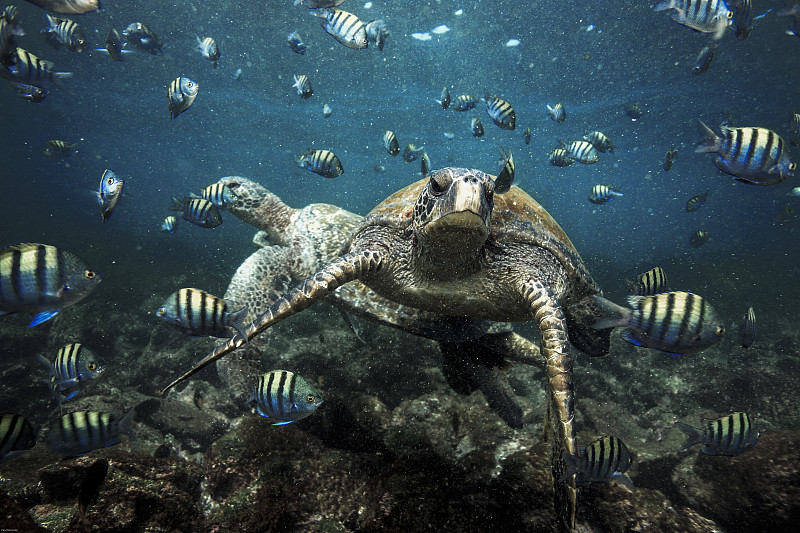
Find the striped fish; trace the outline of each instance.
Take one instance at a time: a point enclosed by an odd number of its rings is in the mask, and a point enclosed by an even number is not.
[[[509,191],[513,183],[515,176],[515,165],[511,151],[507,152],[499,147],[503,160],[503,167],[495,180],[495,192],[502,194]]]
[[[177,229],[177,220],[174,216],[170,216],[166,216],[160,227],[161,231],[170,234],[174,233]]]
[[[0,464],[10,461],[30,452],[36,443],[35,432],[29,421],[19,415],[10,413],[0,414]]]
[[[689,354],[701,351],[721,340],[725,330],[714,309],[701,297],[695,294],[686,292],[667,292],[649,296],[628,295],[629,308],[625,308],[599,296],[593,296],[607,316],[593,325],[594,329],[605,329],[620,326],[626,328],[621,338],[635,345],[675,354]]]
[[[496,96],[493,96],[485,89],[485,96],[482,100],[487,104],[487,112],[497,126],[505,130],[515,130],[516,116],[515,111],[509,102]]]
[[[615,148],[611,140],[606,135],[599,131],[593,131],[583,137],[585,141],[590,142],[598,152],[609,152],[613,153]]]
[[[0,63],[4,64],[13,57],[13,53],[16,48],[16,38],[25,35],[24,31],[21,27],[19,18],[16,11],[12,13],[5,12],[10,8],[17,9],[13,6],[8,6],[0,15]]]
[[[599,159],[599,154],[597,150],[591,142],[582,140],[578,141],[572,141],[567,143],[559,139],[560,146],[566,149],[574,160],[586,164],[591,164],[596,163]]]
[[[790,140],[791,144],[796,146],[800,144],[800,113],[795,113],[793,112],[790,118]]]
[[[197,336],[209,336],[223,338],[229,338],[231,334],[229,327],[234,329],[246,340],[245,329],[241,321],[247,314],[247,305],[235,311],[231,310],[228,302],[211,294],[196,288],[183,288],[170,295],[156,311],[156,316],[188,335]]]
[[[196,37],[198,44],[197,48],[203,57],[212,62],[212,68],[217,69],[217,63],[220,57],[220,52],[217,44],[214,39],[210,37],[206,37],[201,39],[197,35]]]
[[[460,112],[469,110],[474,109],[476,104],[481,100],[473,95],[466,94],[462,94],[455,98],[452,102],[451,107],[456,111]]]
[[[368,41],[375,43],[379,51],[382,51],[385,45],[385,40],[389,35],[389,31],[384,20],[380,19],[372,20],[365,24],[365,28]]]
[[[42,154],[49,158],[61,158],[69,156],[77,152],[77,146],[76,144],[61,140],[48,140],[42,148]]]
[[[80,387],[86,382],[97,378],[104,373],[107,368],[106,363],[93,352],[80,343],[68,343],[58,349],[55,359],[52,363],[40,354],[35,354],[36,359],[48,368],[50,372],[49,378],[40,380],[50,387],[53,400],[60,408],[63,402],[75,397],[81,391]]]
[[[678,156],[678,151],[673,144],[667,152],[666,151],[663,167],[665,171],[670,171],[674,164],[674,159]]]
[[[616,196],[624,196],[617,188],[602,184],[596,184],[591,190],[589,197],[588,196],[589,201],[595,204],[603,204],[608,202]]]
[[[102,175],[97,193],[96,194],[100,207],[101,216],[104,223],[111,217],[114,209],[122,196],[124,185],[124,181],[110,169],[106,169]]]
[[[322,24],[325,31],[346,47],[354,49],[362,49],[367,48],[368,42],[366,28],[362,21],[357,17],[351,13],[335,8],[323,8],[310,10],[313,15],[323,18]]]
[[[430,172],[431,168],[431,164],[430,159],[426,151],[423,151],[422,156],[420,159],[420,171],[423,176],[427,177]]]
[[[707,192],[694,196],[687,201],[686,207],[686,211],[690,213],[699,210],[706,202],[710,194],[710,190],[705,191]]]
[[[444,85],[440,96],[440,100],[436,100],[442,107],[445,111],[450,106],[451,100],[451,96],[448,87]]]
[[[196,198],[186,197],[182,199],[174,198],[171,210],[184,212],[182,218],[193,224],[206,228],[213,228],[222,224],[222,218],[216,206],[211,202],[202,198]]]
[[[416,160],[421,154],[425,152],[424,147],[417,148],[414,144],[409,143],[405,147],[403,151],[403,160],[410,163]]]
[[[673,9],[672,20],[702,33],[713,33],[717,39],[721,37],[725,29],[733,23],[733,13],[728,7],[724,0],[665,0],[655,6],[654,11],[662,11]]]
[[[27,101],[37,103],[43,101],[49,92],[46,89],[32,85],[15,82],[11,82],[10,84],[12,88],[16,89],[19,96]]]
[[[565,108],[563,104],[559,102],[552,107],[549,105],[546,106],[551,119],[559,123],[565,121],[566,117],[566,113]]]
[[[570,165],[575,161],[571,157],[568,151],[564,148],[555,148],[550,152],[549,157],[549,161],[552,165],[560,167],[565,167]]]
[[[100,8],[100,0],[27,0],[43,8],[57,13],[68,14],[78,14],[85,13],[96,10]]]
[[[284,425],[310,416],[323,402],[322,396],[302,377],[290,371],[284,370],[274,370],[259,376],[250,396],[246,403],[255,401],[258,414],[263,417],[276,420],[272,425]]]
[[[70,253],[49,245],[34,243],[21,243],[0,250],[0,315],[22,312],[37,313],[29,328],[53,318],[62,308],[75,304],[87,296],[101,280],[101,276],[88,268],[82,260]]]
[[[310,148],[305,152],[296,158],[296,160],[299,166],[327,178],[336,178],[344,173],[342,164],[338,157],[333,152],[326,150],[315,150]]]
[[[123,52],[130,52],[127,50],[123,50],[123,47],[121,37],[118,31],[112,27],[109,30],[106,36],[105,43],[105,48],[95,50],[105,50],[109,55],[113,61],[123,61]]]
[[[307,75],[304,74],[299,76],[294,75],[293,78],[294,81],[293,88],[296,88],[297,94],[301,96],[304,99],[310,98],[313,94],[313,89],[311,85],[310,81]]]
[[[695,232],[690,239],[690,245],[695,248],[698,248],[704,245],[710,238],[710,234],[708,231],[700,229]]]
[[[200,197],[212,203],[219,209],[224,209],[238,199],[238,197],[226,184],[220,183],[214,183],[202,189]],[[189,197],[196,198],[199,197],[192,193]]]
[[[633,457],[626,445],[618,438],[611,436],[604,436],[579,449],[577,455],[572,455],[566,452],[562,455],[567,466],[567,471],[558,482],[565,481],[575,473],[577,483],[618,481],[628,489],[633,490],[633,484],[629,477],[625,474],[632,465]]]
[[[90,411],[76,411],[62,416],[50,426],[46,441],[47,448],[55,452],[68,456],[78,456],[86,454],[96,449],[107,447],[120,443],[122,434],[130,435],[130,425],[133,411],[132,409],[118,421],[112,414]]]
[[[168,87],[167,93],[168,109],[171,118],[175,118],[180,114],[185,111],[192,105],[196,98],[199,90],[199,85],[186,77],[180,76],[172,81]]]
[[[8,61],[7,67],[9,72],[13,77],[15,81],[33,85],[37,85],[44,81],[53,82],[72,76],[72,72],[54,72],[54,63],[42,59],[27,51],[17,46],[16,50]]]
[[[684,451],[697,444],[703,444],[702,453],[714,456],[734,456],[739,455],[753,448],[758,443],[759,435],[756,423],[745,412],[736,412],[726,416],[711,420],[703,420],[703,428],[699,429],[683,423],[677,422],[677,427],[689,437],[683,447]]]
[[[752,4],[751,0],[725,0],[733,14],[732,18],[736,37],[739,41],[747,38],[751,32],[754,24],[754,19],[752,15]]]
[[[788,148],[780,135],[768,129],[755,127],[733,128],[721,125],[722,136],[718,136],[700,120],[699,123],[700,131],[705,140],[699,144],[695,151],[699,153],[719,153],[714,162],[719,169],[734,176],[738,181],[759,185],[772,185],[780,183],[793,176],[796,165],[790,158]]]
[[[139,22],[133,22],[123,30],[122,34],[125,39],[128,46],[132,46],[152,55],[156,55],[162,51],[162,45],[157,35],[146,24]]]
[[[473,136],[478,138],[483,137],[485,132],[481,120],[477,117],[473,117],[470,124],[471,132]]]
[[[389,154],[393,156],[397,156],[400,152],[399,143],[395,134],[392,131],[388,130],[384,133],[383,139],[384,147]]]
[[[43,38],[50,44],[57,48],[63,46],[72,51],[81,52],[87,48],[87,42],[85,36],[78,24],[69,19],[56,17],[46,14],[47,21],[49,25],[41,31]]]
[[[306,55],[307,47],[300,36],[298,32],[294,31],[289,34],[287,39],[290,49],[294,52],[300,55]]]
[[[526,127],[523,131],[523,138],[524,142],[526,145],[530,144],[531,140],[531,131],[529,127]]]
[[[739,339],[740,343],[743,348],[749,348],[755,340],[757,331],[756,324],[756,319],[753,307],[749,307],[742,320],[739,326]]]
[[[632,295],[649,296],[670,291],[668,281],[664,270],[658,266],[646,272],[638,275],[635,282],[629,282]]]

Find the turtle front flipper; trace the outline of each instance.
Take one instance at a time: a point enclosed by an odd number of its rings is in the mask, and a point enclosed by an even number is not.
[[[576,493],[575,476],[570,476],[563,482],[559,482],[566,472],[567,467],[563,459],[564,454],[576,455],[574,419],[574,388],[572,362],[569,352],[566,319],[560,306],[554,297],[552,292],[539,281],[531,280],[521,286],[521,295],[530,305],[541,334],[541,349],[544,356],[547,376],[548,412],[547,426],[550,430],[552,471],[554,482],[554,503],[560,529],[564,531],[573,531],[575,526]]]
[[[305,280],[276,302],[245,329],[246,339],[238,334],[216,349],[198,363],[190,370],[175,380],[162,390],[163,396],[173,387],[192,376],[206,366],[240,347],[273,325],[307,308],[330,293],[343,284],[359,279],[372,272],[376,272],[382,268],[383,258],[379,252],[371,250],[348,253],[336,259],[315,274]]]

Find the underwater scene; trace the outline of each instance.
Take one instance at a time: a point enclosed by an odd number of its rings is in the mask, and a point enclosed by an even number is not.
[[[795,0],[512,1],[508,0],[346,0],[188,1],[8,0],[0,6],[0,179],[5,195],[0,238],[0,522],[2,531],[195,532],[637,531],[702,532],[792,531],[800,517],[800,184],[795,177],[800,145],[800,3]]]

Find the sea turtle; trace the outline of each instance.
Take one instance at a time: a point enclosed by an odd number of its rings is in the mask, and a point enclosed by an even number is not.
[[[566,471],[562,453],[576,454],[572,362],[568,349],[568,337],[579,349],[598,356],[608,352],[609,333],[591,328],[602,314],[590,296],[600,293],[571,242],[555,220],[536,201],[516,186],[503,195],[495,195],[494,176],[469,168],[443,168],[389,196],[367,215],[342,249],[341,254],[278,300],[246,329],[248,340],[277,322],[304,309],[346,283],[358,280],[391,301],[437,314],[471,317],[501,322],[534,321],[538,325],[548,380],[548,432],[551,436],[553,477],[558,481]],[[555,484],[555,504],[562,529],[574,529],[576,488],[573,475],[564,482]],[[191,370],[168,386],[165,390],[244,344],[246,340],[238,335],[212,352]]]
[[[298,209],[290,207],[260,184],[244,177],[230,176],[220,180],[237,198],[227,206],[229,212],[260,230],[253,239],[259,248],[238,267],[225,294],[224,299],[248,305],[248,315],[242,322],[247,323],[259,316],[292,287],[339,256],[339,250],[365,218],[330,204],[317,203]],[[521,427],[523,414],[508,383],[506,373],[495,370],[505,359],[530,364],[542,365],[538,346],[511,331],[510,326],[473,318],[448,316],[407,307],[381,297],[362,283],[356,282],[341,287],[328,296],[327,301],[339,309],[352,328],[356,316],[394,327],[416,335],[439,341],[443,354],[445,376],[456,391],[466,395],[480,388],[491,406],[511,427]],[[218,373],[235,402],[242,405],[250,394],[252,377],[257,374],[260,360],[258,341],[253,341],[236,357],[217,360]]]

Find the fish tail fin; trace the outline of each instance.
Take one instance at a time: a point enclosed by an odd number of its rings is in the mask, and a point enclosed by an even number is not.
[[[703,140],[695,147],[695,152],[702,153],[717,152],[720,138],[715,132],[704,123],[698,119],[698,129],[703,138]]]
[[[578,472],[578,457],[565,451],[562,453],[562,458],[565,463],[567,467],[565,472],[559,480],[557,481],[558,483],[565,482],[569,477]]]
[[[634,485],[631,479],[625,474],[616,473],[612,479],[618,482],[624,486],[633,493],[634,490]]]
[[[703,442],[703,435],[702,431],[687,424],[686,424],[677,421],[676,425],[682,432],[688,436],[687,440],[682,449],[682,451],[686,451],[691,447],[695,445]]]
[[[132,437],[130,425],[131,427],[132,417],[134,409],[132,408],[118,421],[118,427],[119,433],[123,433],[131,437]]]
[[[46,358],[37,352],[34,356],[36,359],[38,361],[45,366],[50,370],[52,375],[55,375],[52,363]],[[49,380],[43,380],[44,382],[49,384]]]
[[[602,312],[608,316],[599,320],[592,326],[595,329],[605,329],[627,325],[631,312],[630,310],[614,303],[598,295],[594,295],[593,298],[600,308]]]
[[[184,209],[184,201],[180,199],[177,197],[173,197],[172,200],[172,206],[171,204],[170,210],[175,211],[183,211]]]
[[[242,308],[234,312],[228,312],[226,319],[226,325],[235,329],[241,336],[246,343],[248,338],[242,321],[247,314],[248,309],[248,305],[244,305]]]
[[[664,0],[657,4],[653,9],[657,12],[678,7],[676,0]]]

